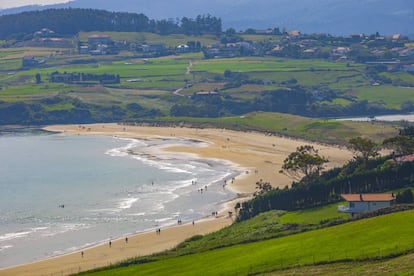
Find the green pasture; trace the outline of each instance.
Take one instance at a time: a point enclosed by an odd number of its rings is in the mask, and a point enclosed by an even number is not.
[[[169,258],[156,262],[92,273],[90,275],[129,275],[138,273],[142,275],[165,275],[169,274],[192,275],[243,275],[257,273],[265,273],[288,267],[307,265],[322,262],[329,262],[345,260],[354,260],[378,257],[401,253],[414,248],[414,239],[412,232],[414,225],[414,211],[411,210],[352,222],[340,225],[269,240],[247,244],[237,245],[220,249],[173,258]]]
[[[414,86],[414,74],[412,74],[404,72],[400,72],[392,73],[384,72],[379,75],[390,79],[393,81],[398,81],[403,82],[412,86]]]
[[[241,37],[246,41],[252,41],[256,42],[265,41],[273,41],[271,42],[281,41],[282,37],[283,36],[277,35],[271,35],[265,34],[267,35],[261,34],[242,34]]]
[[[337,209],[338,205],[343,205],[347,202],[339,202],[337,203],[328,205],[320,207],[302,210],[297,211],[287,212],[281,216],[280,221],[281,224],[287,224],[291,223],[300,224],[319,224],[325,221],[337,219],[345,219],[349,218],[349,214],[338,212]]]
[[[276,113],[264,113],[258,112],[239,117],[219,118],[217,121],[237,127],[238,126],[247,128],[251,127],[261,131],[272,131],[289,136],[301,138],[305,137],[311,140],[342,144],[347,142],[351,137],[362,136],[366,136],[378,141],[381,141],[385,138],[396,134],[396,129],[389,125],[375,124],[364,122],[339,121],[331,120],[311,119],[299,116]]]
[[[174,252],[180,255],[197,252],[206,251],[231,245],[240,244],[268,239],[311,230],[321,226],[330,221],[341,219],[348,219],[349,215],[344,213],[340,213],[336,210],[339,203],[305,210],[295,211],[284,211],[274,210],[261,213],[251,219],[233,224],[216,232],[203,236],[203,238],[180,244]]]
[[[34,84],[34,80],[32,85],[29,84],[25,85],[7,87],[0,91],[0,100],[3,97],[16,97],[17,100],[19,96],[29,96],[36,97],[36,95],[44,95],[53,92],[60,92],[65,91],[70,89],[69,86],[64,84],[50,83]]]
[[[411,275],[414,270],[414,253],[390,259],[380,260],[370,260],[347,262],[349,261],[328,264],[308,265],[275,271],[270,273],[266,273],[266,275],[288,276],[295,275],[324,275],[328,276],[333,275],[339,276],[358,275]]]
[[[158,109],[164,112],[168,112],[172,105],[172,103],[163,99],[166,96],[172,94],[163,90],[153,90],[131,89],[124,89],[100,87],[93,87],[91,88],[85,87],[66,93],[68,96],[78,98],[83,102],[92,104],[109,105],[117,104],[124,105],[131,103],[138,103],[145,108]]]
[[[397,109],[401,109],[401,104],[405,103],[409,101],[414,102],[414,88],[408,88],[380,85],[382,86],[378,86],[364,87],[354,89],[350,94],[356,97],[360,100],[366,100],[369,102],[383,104],[388,108]]]
[[[179,88],[183,86],[187,77],[185,74],[188,64],[188,60],[184,59],[161,59],[154,62],[151,60],[145,63],[141,60],[132,62],[128,61],[121,61],[89,64],[71,65],[67,65],[63,67],[39,68],[34,68],[26,70],[13,72],[13,74],[8,73],[0,74],[0,84],[10,88],[5,89],[10,90],[18,94],[22,86],[34,83],[35,75],[39,73],[43,82],[48,83],[50,74],[56,71],[69,73],[73,72],[90,74],[116,74],[121,76],[121,86],[128,88],[135,89],[139,88],[144,89],[165,89],[171,91]],[[70,84],[71,87],[78,87],[83,85]],[[38,93],[39,91],[34,88],[33,93]],[[49,86],[57,86],[55,85],[49,83]],[[21,62],[19,61],[19,67],[21,67]]]
[[[216,43],[218,42],[214,35],[206,35],[194,37],[195,36],[189,36],[182,34],[160,35],[152,33],[138,32],[80,32],[78,36],[80,41],[87,42],[89,36],[94,34],[103,35],[103,34],[111,36],[112,40],[116,41],[121,40],[125,40],[129,42],[144,43],[150,44],[153,43],[163,43],[169,48],[177,46],[181,44],[185,44],[189,41],[199,41],[204,46]]]
[[[212,118],[164,117],[160,120],[164,122],[187,122],[192,124],[201,126],[206,125],[211,125],[215,127],[226,128],[244,131],[251,131],[272,132],[276,134],[316,141],[334,144],[346,144],[350,138],[360,136],[369,137],[375,141],[380,142],[387,138],[394,136],[398,134],[397,128],[393,125],[379,122],[360,122],[314,119],[288,114],[278,113],[255,112],[242,116],[232,117]]]
[[[355,65],[348,67],[343,63],[331,62],[319,60],[299,60],[275,58],[246,57],[244,58],[221,59],[203,60],[195,62],[192,71],[206,71],[214,73],[223,74],[225,70],[230,70],[236,72],[288,72],[320,70],[328,71],[330,70],[349,71],[354,71],[362,66]]]

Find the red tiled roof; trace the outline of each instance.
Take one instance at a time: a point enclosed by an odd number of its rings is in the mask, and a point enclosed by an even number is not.
[[[395,199],[396,198],[392,195],[394,194],[341,194],[341,197],[347,201],[350,202],[370,201],[391,201]]]
[[[414,161],[414,154],[410,154],[412,155],[408,155],[395,158],[395,162],[401,162],[399,163],[406,162],[410,162]]]

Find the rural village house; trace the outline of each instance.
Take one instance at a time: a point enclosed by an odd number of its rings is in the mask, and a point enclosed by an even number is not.
[[[341,205],[337,207],[339,212],[350,213],[351,217],[355,214],[371,211],[391,206],[395,199],[395,194],[341,194],[341,196],[344,200],[348,201],[348,206]]]

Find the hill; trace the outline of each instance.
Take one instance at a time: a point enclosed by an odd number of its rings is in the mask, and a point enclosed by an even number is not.
[[[173,258],[165,258],[158,261],[152,261],[138,265],[92,273],[87,275],[130,275],[139,272],[140,275],[163,275],[170,274],[193,275],[217,275],[221,274],[232,275],[240,275],[276,272],[281,269],[299,266],[306,266],[321,263],[335,263],[375,259],[386,259],[392,256],[400,255],[413,249],[411,230],[414,226],[413,211],[411,210],[358,221],[284,237],[246,244],[242,244],[209,251],[186,255]],[[406,271],[407,267],[403,267],[401,271]]]
[[[159,19],[167,18],[194,17],[199,14],[211,14],[223,19],[223,26],[227,28],[231,27],[241,31],[250,28],[263,29],[277,27],[290,29],[298,29],[304,32],[311,33],[349,34],[356,33],[374,33],[378,31],[382,34],[402,33],[407,35],[414,34],[411,27],[414,23],[414,3],[409,0],[397,0],[393,1],[381,0],[350,0],[346,1],[336,0],[312,0],[308,1],[294,0],[250,0],[238,1],[234,0],[218,1],[194,1],[178,0],[168,1],[160,0],[148,1],[140,0],[136,1],[120,0],[116,2],[92,0],[76,0],[67,4],[49,6],[52,7],[92,8],[99,7],[105,10],[143,13],[152,18]],[[34,6],[0,11],[0,14],[14,13],[26,10],[42,9],[49,8],[48,6]]]

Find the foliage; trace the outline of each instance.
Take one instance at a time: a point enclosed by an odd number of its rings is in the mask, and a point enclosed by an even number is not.
[[[262,212],[270,210],[295,210],[316,207],[340,201],[340,194],[352,192],[357,193],[371,193],[388,191],[414,185],[414,162],[406,162],[398,165],[388,161],[390,157],[386,157],[369,161],[363,163],[357,160],[352,161],[342,168],[335,168],[325,172],[305,184],[302,182],[292,184],[292,188],[276,189],[243,203],[238,215],[238,220],[244,220],[253,217]]]
[[[216,34],[221,33],[221,19],[208,15],[198,16],[193,20],[184,17],[181,21],[181,25],[173,20],[150,20],[146,15],[124,12],[111,12],[102,10],[71,8],[69,9],[50,9],[38,11],[25,12],[17,14],[4,15],[0,17],[0,25],[9,27],[0,29],[0,38],[6,38],[16,34],[32,34],[46,26],[55,32],[64,35],[74,35],[81,31],[98,31],[149,32],[158,33],[164,35],[174,33],[199,34],[210,33]]]
[[[323,170],[325,162],[326,163],[330,161],[319,155],[317,149],[310,145],[302,145],[304,146],[297,147],[296,151],[291,153],[284,161],[282,167],[283,171],[292,177],[298,180],[303,177],[303,182],[309,181],[313,177],[319,176],[320,172]]]
[[[400,204],[403,203],[412,203],[414,202],[413,193],[411,189],[406,189],[401,193],[397,193],[396,198],[396,202]]]
[[[369,158],[373,158],[379,155],[378,151],[378,147],[376,143],[371,140],[367,138],[357,137],[353,138],[352,137],[349,141],[348,148],[354,152],[355,154],[354,158],[357,159],[362,158],[363,161],[367,162]]]
[[[261,195],[268,192],[272,190],[272,187],[270,183],[268,182],[264,182],[261,180],[257,182],[256,183],[256,189],[257,191],[253,194],[257,195]]]
[[[392,137],[384,140],[383,143],[383,147],[390,149],[394,151],[396,155],[407,155],[413,153],[414,153],[414,138],[412,138],[408,136],[403,135],[399,135],[399,136]]]

